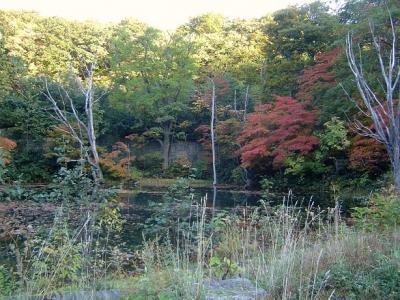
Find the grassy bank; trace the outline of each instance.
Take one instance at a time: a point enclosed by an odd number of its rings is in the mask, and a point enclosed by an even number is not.
[[[148,187],[161,187],[165,188],[170,186],[176,182],[176,179],[162,178],[141,178],[138,182],[138,186],[143,188]],[[212,188],[212,181],[210,180],[198,179],[192,179],[191,182],[191,186],[195,188]],[[220,184],[216,186],[219,189],[243,189],[243,187],[241,186],[226,184]]]
[[[146,272],[133,285],[133,295],[128,299],[145,299],[145,294],[160,299],[193,299],[202,297],[204,291],[195,289],[193,283],[202,281],[206,278],[219,278],[242,277],[251,279],[256,286],[266,289],[269,299],[398,299],[400,295],[400,231],[392,228],[383,232],[377,231],[367,231],[349,227],[342,223],[339,215],[333,210],[327,214],[281,206],[277,211],[267,207],[248,216],[234,217],[223,216],[217,217],[218,225],[206,235],[201,235],[208,230],[204,228],[193,242],[186,239],[178,250],[169,243],[146,242],[143,253]]]
[[[193,206],[191,223],[175,230],[176,236],[169,236],[167,231],[162,235],[144,242],[142,249],[127,259],[133,268],[129,271],[120,266],[125,254],[115,249],[96,247],[92,249],[80,240],[78,232],[61,243],[59,233],[55,242],[62,244],[50,248],[51,243],[44,243],[35,251],[43,257],[31,256],[30,268],[24,275],[24,283],[6,281],[7,276],[0,277],[0,286],[4,292],[9,285],[8,294],[14,291],[45,296],[57,291],[61,293],[69,291],[87,289],[105,290],[118,289],[124,299],[203,299],[207,293],[202,284],[207,279],[249,278],[257,287],[267,290],[267,299],[400,299],[400,231],[394,226],[379,227],[363,226],[348,226],[341,220],[339,207],[322,211],[311,207],[305,208],[283,205],[274,208],[266,204],[255,210],[243,210],[235,214],[228,212],[217,213],[211,221],[212,211],[201,205]],[[96,255],[91,258],[86,255],[92,250]],[[83,251],[87,257],[81,261]],[[103,250],[110,250],[108,257]],[[368,222],[360,219],[356,222]],[[94,244],[101,245],[98,240]]]

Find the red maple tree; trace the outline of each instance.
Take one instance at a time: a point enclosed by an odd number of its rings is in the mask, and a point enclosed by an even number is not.
[[[316,121],[318,110],[309,110],[310,102],[300,102],[292,98],[274,95],[276,102],[260,105],[255,108],[255,112],[248,115],[248,121],[243,130],[239,138],[239,142],[243,145],[240,150],[242,165],[245,167],[251,167],[256,165],[260,158],[270,158],[275,167],[283,166],[285,160],[291,153],[303,154],[307,154],[319,143],[319,139],[312,135],[312,128]]]
[[[334,63],[341,50],[340,48],[334,48],[330,50],[330,51],[318,54],[316,58],[316,64],[304,70],[303,74],[299,76],[298,80],[299,88],[297,95],[298,99],[312,100],[312,95],[314,90],[318,88],[326,88],[335,84],[335,75],[330,70]]]
[[[384,145],[374,140],[374,139],[359,135],[352,140],[349,157],[350,166],[351,168],[361,172],[365,172],[371,174],[379,174],[383,169],[387,168],[389,163],[389,159]]]

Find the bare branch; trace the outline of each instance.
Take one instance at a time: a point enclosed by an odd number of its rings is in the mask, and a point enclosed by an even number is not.
[[[94,73],[93,68],[93,64],[85,65],[87,78],[85,80],[85,84],[82,84],[76,77],[75,80],[79,89],[85,98],[84,113],[85,118],[83,118],[76,108],[74,101],[66,89],[60,85],[58,87],[58,95],[62,105],[61,109],[49,88],[48,81],[45,79],[45,92],[43,93],[50,103],[55,114],[51,114],[57,121],[64,125],[66,129],[58,127],[58,129],[65,133],[68,133],[72,138],[78,142],[80,149],[81,160],[85,161],[91,166],[93,177],[96,183],[102,182],[103,176],[100,166],[96,143],[96,137],[94,128],[93,107],[95,101],[99,101],[105,93],[98,98],[94,100],[94,90],[93,77]],[[75,121],[76,125],[73,125],[71,118]]]
[[[397,41],[393,19],[389,11],[392,41],[388,52],[382,50],[381,39],[375,35],[375,28],[373,23],[370,23],[370,29],[379,65],[381,76],[383,77],[385,86],[377,79],[378,84],[380,85],[385,95],[384,99],[379,98],[379,93],[374,91],[363,74],[361,48],[358,46],[360,58],[357,62],[354,54],[352,33],[348,33],[346,40],[346,53],[349,67],[353,74],[364,105],[366,109],[361,108],[356,102],[356,106],[364,115],[368,115],[373,123],[373,127],[364,125],[361,121],[357,120],[354,123],[357,130],[360,134],[370,137],[379,142],[384,144],[391,162],[395,180],[396,189],[400,192],[400,110],[399,99],[395,104],[394,94],[398,87],[400,79],[400,68],[398,59],[396,57]],[[346,91],[347,97],[351,98]],[[386,52],[388,57],[384,58]]]

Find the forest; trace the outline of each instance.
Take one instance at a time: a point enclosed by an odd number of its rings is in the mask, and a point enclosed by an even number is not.
[[[171,32],[163,31],[134,19],[125,19],[117,23],[73,21],[57,17],[46,17],[34,12],[0,10],[0,299],[186,299],[400,299],[400,109],[397,98],[400,93],[400,3],[395,0],[347,0],[342,2],[318,1],[300,6],[290,6],[258,19],[230,19],[215,13],[200,14]]]

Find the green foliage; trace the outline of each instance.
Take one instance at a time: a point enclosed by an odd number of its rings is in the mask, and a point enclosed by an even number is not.
[[[375,194],[371,196],[366,207],[357,207],[353,208],[352,217],[356,220],[356,224],[365,229],[370,230],[377,228],[389,229],[396,226],[400,225],[400,199],[398,195],[394,194],[390,194],[386,195],[382,194]]]
[[[212,256],[209,261],[209,265],[214,276],[218,278],[225,279],[234,276],[239,272],[240,272],[240,267],[234,262],[229,259],[230,258],[224,257],[222,260],[220,257],[216,256]]]
[[[388,256],[381,254],[375,254],[375,259],[374,264],[363,269],[352,268],[345,263],[341,263],[331,266],[327,282],[325,284],[331,288],[335,288],[335,292],[332,299],[343,299],[344,296],[347,299],[398,299],[400,296],[400,274],[399,269],[400,253],[397,251]],[[319,277],[322,278],[323,274]]]
[[[151,203],[151,207],[155,209],[155,211],[150,218],[147,219],[144,229],[144,233],[150,236],[158,235],[161,237],[165,237],[169,235],[171,237],[176,237],[181,230],[189,230],[191,218],[195,216],[190,214],[191,208],[194,203],[194,197],[193,193],[194,191],[190,185],[190,179],[182,178],[178,178],[175,183],[170,186],[166,194],[164,195],[161,203]]]
[[[36,249],[29,261],[30,267],[32,271],[28,274],[30,282],[35,284],[35,288],[39,291],[45,288],[49,284],[53,287],[61,287],[67,284],[77,284],[80,277],[78,271],[82,268],[83,264],[82,258],[79,251],[83,244],[71,235],[72,231],[61,213],[56,220],[52,230],[49,235],[42,238],[39,236],[29,242],[31,248]]]
[[[137,182],[141,179],[143,178],[143,172],[140,170],[134,167],[130,169],[130,175],[129,175],[132,181]]]
[[[147,127],[151,127],[149,137],[162,140],[162,147],[167,154],[164,158],[164,166],[168,166],[169,154],[169,144],[175,130],[175,126],[179,119],[188,114],[192,95],[194,91],[194,78],[197,68],[197,64],[194,57],[195,45],[185,36],[176,33],[168,36],[153,28],[146,28],[143,34],[131,34],[122,27],[112,42],[116,47],[124,42],[124,47],[119,48],[112,56],[111,61],[112,71],[115,75],[113,92],[111,96],[117,106],[122,110],[128,110],[144,123]]]
[[[246,184],[245,179],[245,171],[242,167],[238,166],[232,170],[230,178],[230,182],[231,182],[236,185],[240,186],[244,186]]]
[[[169,164],[168,168],[164,170],[163,175],[163,177],[168,178],[178,178],[176,177],[186,178],[192,175],[192,169],[191,162],[188,158],[184,157],[178,157],[177,159]]]
[[[322,153],[326,156],[330,153],[335,152],[342,151],[346,149],[350,146],[350,142],[348,138],[348,132],[343,121],[336,117],[332,117],[330,121],[323,124],[325,129],[322,134],[319,135],[320,141],[320,149]]]
[[[11,292],[13,292],[15,288],[14,284],[12,280],[10,272],[5,266],[1,265],[0,266],[0,296],[7,296],[11,294]]]
[[[325,165],[321,161],[320,157],[315,152],[315,157],[306,158],[302,156],[295,156],[293,155],[288,157],[285,161],[286,167],[285,171],[285,175],[290,175],[299,176],[300,181],[304,180],[306,175],[315,174],[323,174],[327,169]]]
[[[259,182],[260,188],[261,186],[262,193],[261,197],[264,201],[269,202],[270,200],[275,198],[275,195],[273,191],[274,186],[274,182],[270,179],[266,177],[263,177]]]
[[[33,294],[47,294],[58,288],[62,288],[67,285],[85,288],[89,287],[93,288],[93,284],[98,280],[105,277],[108,271],[118,273],[122,265],[122,253],[108,237],[112,236],[115,241],[122,228],[122,223],[118,209],[115,205],[113,199],[103,204],[97,212],[86,211],[81,214],[82,218],[71,215],[72,211],[66,207],[62,207],[57,211],[52,228],[44,229],[28,237],[23,244],[23,254],[20,268],[24,274],[19,274],[21,283],[21,290]],[[20,252],[20,248],[15,251]]]
[[[163,159],[160,153],[158,152],[148,152],[141,155],[138,155],[136,159],[133,163],[134,166],[143,173],[144,176],[151,177],[159,177],[162,173],[162,167],[161,169]]]
[[[265,31],[269,38],[269,42],[266,46],[266,56],[265,81],[264,90],[269,95],[274,94],[289,95],[294,97],[297,90],[297,77],[305,67],[313,64],[317,53],[328,50],[333,41],[337,41],[341,26],[336,15],[329,14],[329,7],[324,3],[317,1],[300,7],[291,7],[275,12],[272,17],[272,22],[266,24]]]
[[[336,117],[332,117],[331,120],[324,123],[324,129],[321,133],[317,135],[320,141],[318,150],[315,151],[311,156],[307,158],[303,156],[296,155],[292,155],[287,158],[285,162],[287,166],[285,170],[285,175],[290,175],[299,176],[300,180],[303,182],[306,176],[327,174],[331,170],[336,168],[335,162],[337,158],[345,157],[345,151],[350,146],[350,142],[348,138],[348,132],[344,122]]]
[[[19,181],[16,185],[7,188],[2,192],[0,192],[0,199],[10,201],[27,201],[64,203],[69,205],[92,202],[102,202],[110,197],[114,195],[114,191],[106,189],[97,191],[93,189],[94,185],[93,181],[81,166],[78,166],[72,169],[60,168],[59,173],[53,177],[52,183],[44,188],[32,189],[23,187]]]

